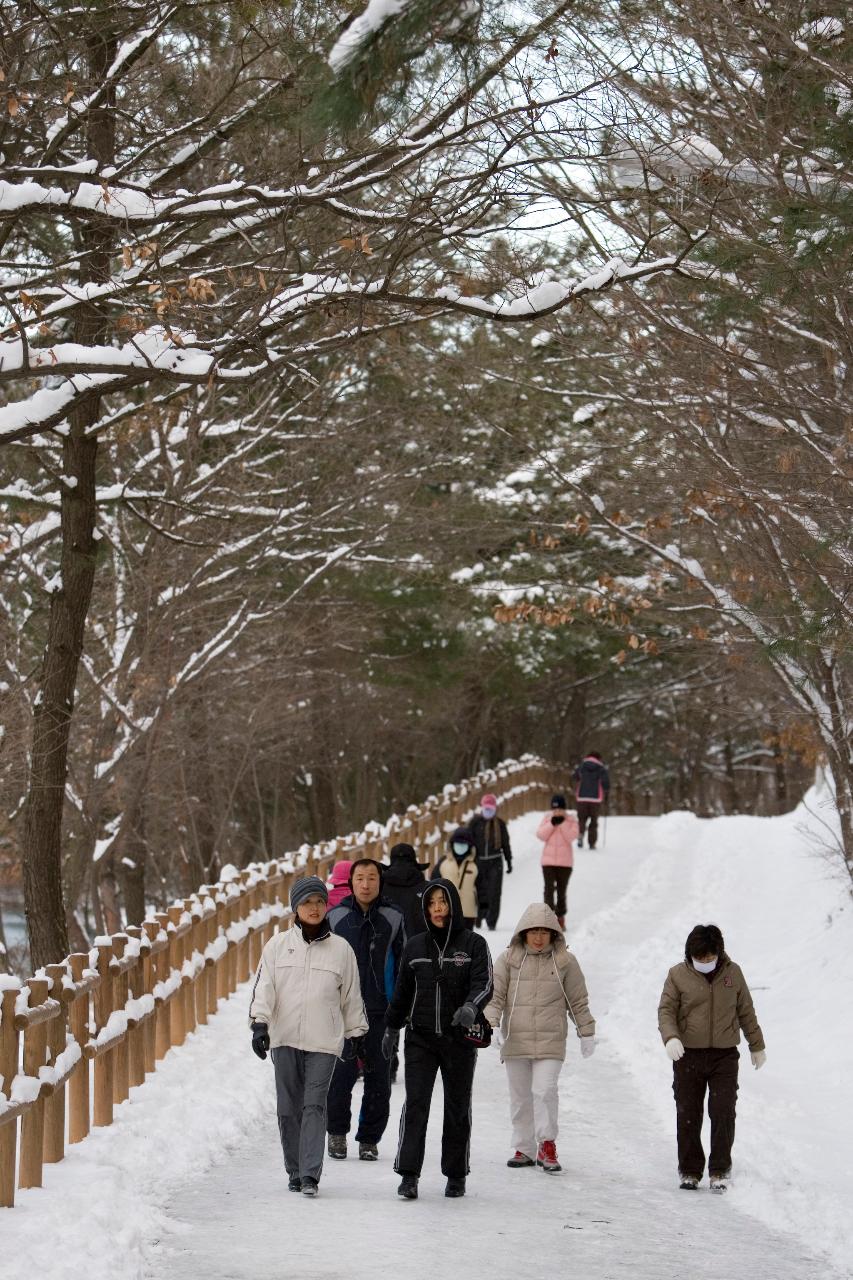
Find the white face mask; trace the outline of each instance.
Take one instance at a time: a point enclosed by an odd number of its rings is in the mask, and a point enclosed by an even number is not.
[[[469,845],[457,842],[454,842],[452,847],[454,854],[461,857],[468,853],[469,849]]]
[[[492,807],[488,806],[483,806],[482,811],[483,816],[488,819],[493,818],[496,814],[496,809]]]
[[[718,959],[716,957],[709,962],[701,962],[695,959],[692,960],[693,967],[698,972],[704,974],[709,974],[715,969],[718,963]]]

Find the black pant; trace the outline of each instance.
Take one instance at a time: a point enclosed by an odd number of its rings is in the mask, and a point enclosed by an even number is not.
[[[441,1072],[444,1101],[441,1170],[446,1178],[465,1178],[469,1170],[471,1119],[471,1097],[477,1050],[472,1046],[446,1036],[409,1029],[406,1035],[404,1064],[406,1097],[400,1123],[399,1144],[394,1168],[398,1174],[420,1176],[423,1164],[429,1111],[436,1073]]]
[[[681,1059],[673,1064],[673,1091],[676,1103],[678,1160],[679,1172],[682,1176],[702,1177],[706,1165],[701,1136],[706,1088],[709,1094],[708,1109],[711,1125],[711,1147],[708,1165],[709,1175],[727,1175],[731,1167],[731,1151],[734,1139],[739,1055],[737,1048],[719,1049],[687,1049]]]
[[[503,874],[503,858],[499,856],[477,861],[478,875],[477,880],[478,914],[481,919],[485,919],[487,925],[491,930],[496,927],[500,911]]]
[[[573,867],[547,865],[542,867],[544,883],[544,901],[555,913],[559,917],[564,917],[566,913],[566,891]]]
[[[595,849],[597,841],[599,811],[601,807],[600,802],[577,801],[577,812],[579,827],[579,836],[583,840],[588,822],[589,826],[588,835],[588,846]]]
[[[355,1140],[360,1143],[378,1144],[383,1134],[389,1118],[391,1086],[389,1061],[382,1055],[381,1044],[385,1027],[384,1013],[368,1014],[369,1027],[361,1060],[363,1064],[363,1094]],[[350,1131],[352,1094],[359,1072],[357,1059],[345,1057],[337,1060],[329,1089],[327,1104],[327,1131],[333,1135],[345,1135]]]

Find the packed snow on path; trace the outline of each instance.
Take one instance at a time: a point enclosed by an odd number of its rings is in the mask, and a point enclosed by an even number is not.
[[[564,1174],[508,1169],[509,1127],[505,1076],[494,1047],[480,1053],[475,1083],[471,1173],[464,1200],[446,1201],[439,1167],[440,1087],[438,1083],[419,1201],[400,1202],[392,1162],[403,1086],[395,1086],[391,1122],[376,1164],[327,1161],[318,1201],[287,1193],[275,1121],[271,1068],[250,1054],[245,995],[240,992],[116,1112],[116,1123],[73,1150],[62,1165],[45,1168],[45,1190],[20,1193],[18,1207],[0,1216],[5,1279],[44,1274],[52,1280],[253,1280],[260,1274],[358,1280],[432,1280],[442,1265],[509,1280],[533,1268],[611,1280],[704,1280],[708,1275],[767,1274],[774,1280],[842,1280],[853,1276],[853,1121],[848,1082],[853,1076],[853,905],[843,868],[817,853],[806,829],[817,825],[802,808],[782,818],[610,818],[605,848],[579,851],[569,894],[568,938],[586,974],[600,1042],[593,1058],[583,1061],[573,1038],[561,1082],[561,1130],[557,1144]],[[677,1190],[671,1070],[656,1029],[657,1000],[667,968],[681,958],[685,935],[699,921],[718,923],[750,986],[767,1043],[768,1065],[755,1073],[743,1048],[733,1186],[726,1197]],[[496,954],[526,904],[539,898],[541,885],[534,814],[512,824],[516,868],[505,884],[501,929],[487,938]]]

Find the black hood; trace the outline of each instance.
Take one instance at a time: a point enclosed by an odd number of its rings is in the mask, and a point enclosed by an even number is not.
[[[439,878],[430,881],[420,899],[421,909],[423,914],[425,926],[428,932],[436,932],[431,928],[427,910],[428,900],[432,893],[438,888],[442,889],[450,902],[451,912],[449,928],[449,937],[465,928],[464,919],[461,902],[458,890],[452,882]]]
[[[394,887],[413,887],[425,884],[424,877],[417,864],[408,860],[394,860],[385,870],[382,884]]]

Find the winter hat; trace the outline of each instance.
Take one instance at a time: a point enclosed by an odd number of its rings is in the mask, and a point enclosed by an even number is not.
[[[426,869],[430,866],[429,862],[419,862],[414,847],[407,843],[398,843],[390,849],[389,855],[391,862],[401,862],[410,863],[422,870]]]
[[[566,809],[566,797],[558,792],[551,797],[550,807],[553,809]]]
[[[467,828],[461,827],[454,831],[450,838],[449,843],[450,850],[454,857],[462,858],[466,857],[475,846],[475,841],[472,833]],[[462,854],[457,854],[454,845],[463,843],[466,847],[466,852]]]
[[[491,793],[487,793],[482,796],[481,801],[481,808],[491,808],[496,810],[498,806],[497,796]]]
[[[348,885],[352,863],[350,860],[343,860],[336,863],[332,869],[330,877],[330,883],[333,888]]]
[[[290,892],[290,907],[295,912],[299,904],[312,895],[317,894],[323,898],[324,903],[328,903],[328,891],[324,882],[318,876],[306,876],[297,880],[292,886]]]

